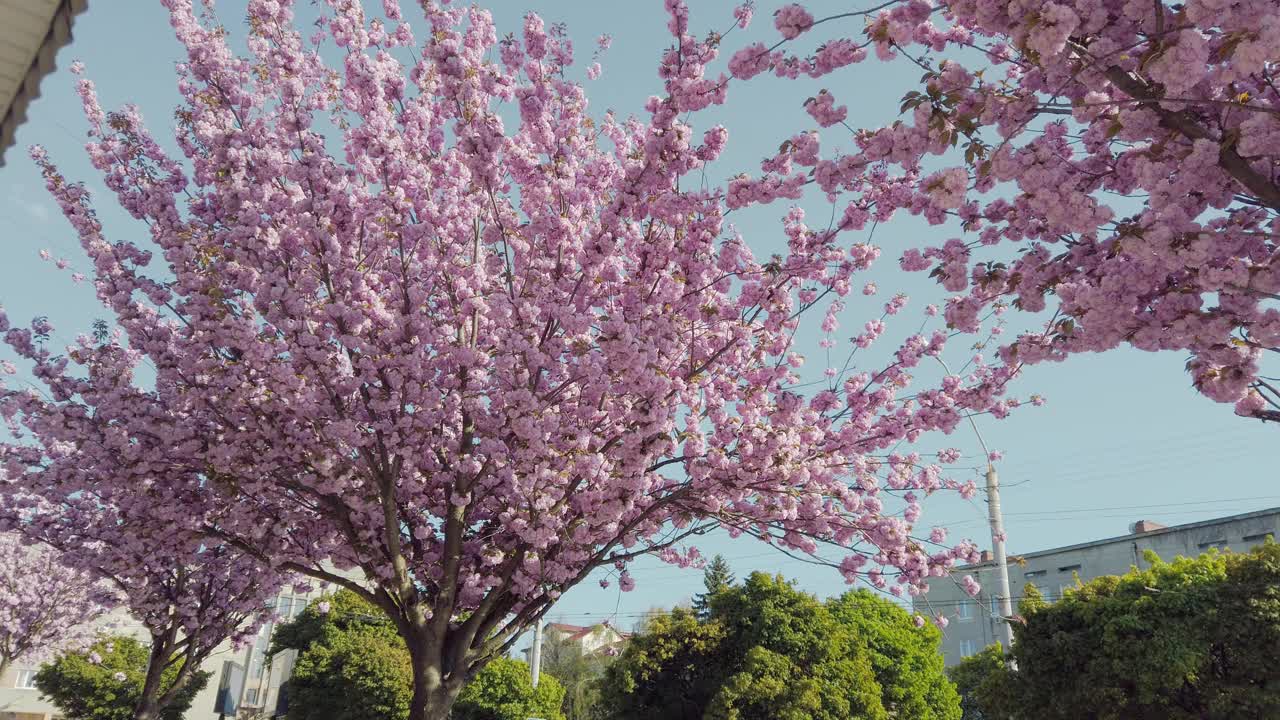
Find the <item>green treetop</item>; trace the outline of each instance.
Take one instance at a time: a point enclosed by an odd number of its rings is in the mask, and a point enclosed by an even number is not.
[[[722,555],[716,554],[704,570],[703,584],[706,591],[695,596],[693,600],[693,607],[698,616],[705,619],[709,610],[709,598],[714,595],[727,589],[734,584],[735,578],[726,559]]]
[[[780,578],[756,572],[739,586],[730,586],[709,595],[705,619],[681,609],[653,618],[645,633],[633,638],[618,660],[607,669],[603,684],[604,705],[616,720],[662,717],[677,720],[873,720],[910,717],[925,720],[959,720],[959,698],[943,674],[937,649],[940,635],[933,627],[916,627],[905,610],[865,593],[852,593],[824,603]]]

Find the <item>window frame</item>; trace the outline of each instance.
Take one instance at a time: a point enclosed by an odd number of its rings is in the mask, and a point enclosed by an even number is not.
[[[15,674],[14,688],[22,690],[39,690],[35,683],[35,677],[39,669],[18,669]]]

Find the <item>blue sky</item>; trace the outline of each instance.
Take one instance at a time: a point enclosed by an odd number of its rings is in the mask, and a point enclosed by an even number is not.
[[[1000,469],[1010,551],[1028,551],[1123,534],[1131,521],[1147,517],[1169,525],[1280,505],[1273,461],[1277,430],[1234,417],[1229,406],[1213,404],[1191,390],[1180,353],[1153,354],[1122,350],[1029,369],[1018,386],[1021,395],[1037,391],[1049,399],[1045,407],[1020,410],[1008,421],[979,420],[987,444],[1006,453]],[[68,272],[86,265],[70,227],[62,220],[25,152],[28,145],[43,144],[70,178],[87,180],[111,238],[143,238],[145,230],[113,206],[82,151],[84,125],[68,66],[73,59],[83,60],[107,107],[135,101],[163,139],[178,101],[171,65],[181,55],[158,1],[96,2],[75,24],[75,42],[59,54],[60,69],[47,79],[0,171],[0,238],[0,302],[15,321],[48,314],[57,328],[56,339],[68,341],[106,313],[98,307],[88,284],[73,285]],[[788,83],[766,78],[754,82],[698,123],[723,122],[730,128],[730,148],[715,170],[751,171],[790,134],[812,125],[801,102],[824,86],[850,107],[850,126],[876,126],[893,120],[900,96],[919,78],[920,70],[901,61],[891,65],[869,62],[819,83]],[[489,2],[502,33],[519,29],[521,15],[532,8],[551,21],[567,21],[583,68],[599,33],[614,36],[601,79],[587,84],[594,112],[612,108],[623,115],[641,112],[644,99],[660,89],[654,70],[659,53],[668,44],[661,1],[615,2],[500,0]],[[643,560],[632,570],[639,587],[630,593],[601,589],[593,579],[567,594],[550,616],[575,623],[615,618],[616,624],[628,628],[642,611],[683,601],[700,588],[700,573]],[[905,216],[877,229],[874,240],[886,253],[866,279],[877,281],[883,294],[873,302],[845,311],[854,329],[895,290],[910,292],[914,299],[898,330],[914,332],[922,305],[946,297],[939,287],[897,270],[895,259],[905,247],[944,240],[952,234]],[[754,541],[718,537],[703,544],[703,552],[726,554],[739,577],[755,569],[783,573],[820,597],[846,589],[836,571],[796,562]],[[954,537],[972,537],[987,548],[982,496],[970,502],[946,496],[927,501],[925,522],[952,527]],[[750,245],[767,250],[778,243],[785,205],[778,204],[735,220]],[[723,29],[729,25],[730,1],[693,0],[694,27]],[[729,37],[730,48],[750,39],[776,37],[769,21],[773,4],[765,2],[749,32]],[[230,28],[241,29],[243,0],[219,2],[218,12]],[[932,447],[955,445],[976,456],[980,450],[967,430]],[[37,257],[42,248],[71,261],[72,270],[60,271]],[[846,3],[820,2],[815,7],[847,8]],[[1012,316],[1013,330],[1032,321]]]

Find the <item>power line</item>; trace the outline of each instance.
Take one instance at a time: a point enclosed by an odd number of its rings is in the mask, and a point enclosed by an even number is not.
[[[1011,524],[1022,526],[1034,523],[1053,522],[1079,522],[1090,519],[1133,519],[1133,514],[1107,514],[1087,516],[1071,516],[1019,518],[1012,520]],[[1178,512],[1185,515],[1210,515],[1206,520],[1211,520],[1224,513],[1239,514],[1257,510],[1257,508],[1211,508],[1201,510],[1185,509]],[[947,527],[952,529],[974,524],[977,520],[951,524]],[[1195,521],[1193,518],[1188,521]]]
[[[1026,520],[1079,520],[1083,518],[1069,516],[1073,514],[1107,512],[1126,510],[1157,510],[1176,507],[1197,506],[1225,503],[1236,503],[1263,500],[1280,500],[1280,495],[1270,496],[1260,496],[1229,498],[1171,503],[1161,503],[1138,505],[1080,508],[1062,509],[1039,511],[1022,511],[1006,513],[1006,515],[1029,516]],[[938,526],[951,528],[979,522],[985,522],[985,518],[966,518],[949,521],[940,521],[931,523]],[[1192,510],[1184,510],[1179,512],[1211,513],[1232,512],[1248,512],[1249,508],[1227,507],[1211,507]],[[1094,517],[1103,517],[1110,518],[1127,516],[1106,515]]]
[[[1052,511],[1025,511],[1006,513],[1010,515],[1030,515],[1053,514],[1061,512],[1088,512],[1109,511],[1131,509],[1154,509],[1168,507],[1176,507],[1192,505],[1201,505],[1213,503],[1234,502],[1242,502],[1260,500],[1271,500],[1280,499],[1280,495],[1259,496],[1182,502],[1139,505],[1081,508]]]
[[[1075,513],[1091,513],[1127,510],[1155,510],[1174,507],[1201,506],[1209,504],[1246,502],[1262,500],[1280,500],[1280,495],[1267,495],[1181,502],[1065,509],[1040,511],[1023,511],[1004,513],[1013,516],[1031,516],[1015,523],[1070,520],[1078,521],[1083,518],[1066,516]],[[803,560],[787,556],[778,547],[761,552],[735,556],[723,556],[729,562],[773,557],[783,563],[803,562]],[[646,577],[658,573],[668,573],[696,571],[701,569],[668,565],[663,567],[648,568],[628,571],[635,577]],[[928,522],[928,526],[954,528],[986,521],[986,518],[970,518],[957,520]],[[1252,508],[1230,507],[1214,507],[1180,511],[1200,513],[1248,512]],[[1099,515],[1094,517],[1110,519],[1131,517],[1130,515]]]
[[[1006,468],[1017,474],[1031,474],[1044,467],[1070,470],[1065,476],[1093,475],[1097,470],[1104,470],[1111,475],[1116,475],[1121,468],[1153,467],[1179,463],[1184,456],[1203,454],[1207,449],[1238,451],[1259,445],[1249,437],[1233,431],[1221,431],[1205,435],[1197,435],[1194,440],[1183,441],[1179,438],[1171,438],[1160,444],[1164,451],[1147,453],[1140,459],[1132,459],[1129,463],[1117,466],[1116,462],[1107,459],[1108,453],[1090,451],[1087,456],[1076,454],[1057,456],[1066,459],[1056,463],[1053,457],[1047,458],[1038,455],[1033,461],[1021,462],[1009,462]],[[1131,457],[1133,452],[1132,443],[1115,449],[1125,451],[1125,457]],[[1219,437],[1229,434],[1236,437],[1235,441],[1220,442]]]

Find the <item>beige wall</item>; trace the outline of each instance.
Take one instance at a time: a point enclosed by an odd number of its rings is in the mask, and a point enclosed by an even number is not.
[[[249,710],[263,710],[269,718],[275,709],[281,684],[289,678],[296,653],[290,651],[275,657],[269,665],[265,661],[265,654],[274,625],[270,623],[261,628],[253,643],[248,647],[237,649],[225,642],[205,663],[203,668],[213,674],[205,688],[197,695],[184,720],[217,720],[218,716],[213,710],[217,695],[219,682],[225,661],[231,661],[250,668],[253,676],[246,678],[240,706],[242,716]],[[319,595],[319,591],[304,595],[286,591],[277,598],[278,603],[287,599],[287,617],[293,618],[313,599]],[[286,608],[278,605],[279,612],[285,613]],[[257,698],[253,698],[252,690],[257,690]]]

